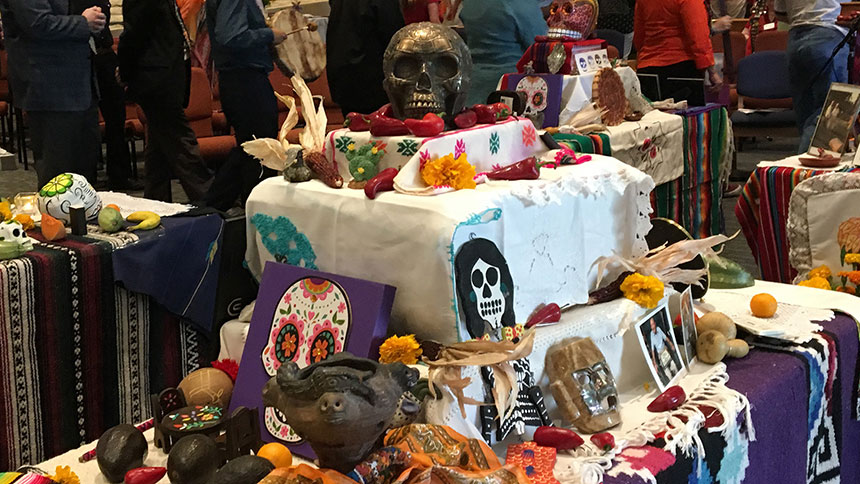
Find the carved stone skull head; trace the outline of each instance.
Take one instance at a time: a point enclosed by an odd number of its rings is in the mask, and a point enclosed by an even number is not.
[[[588,38],[596,27],[598,12],[598,0],[555,0],[550,7],[550,15],[547,21],[549,28],[547,37],[554,38],[568,37],[574,40],[583,40]]]
[[[553,348],[546,355],[546,370],[551,382],[550,387],[562,415],[582,432],[592,433],[599,432],[616,425],[621,421],[618,411],[618,396],[615,381],[602,353],[590,338],[577,339],[558,348]]]
[[[472,66],[471,56],[463,40],[450,28],[428,22],[407,25],[393,36],[385,52],[383,61],[384,87],[392,107],[394,116],[400,119],[421,118],[427,113],[446,113],[449,117],[463,111],[470,82]]]

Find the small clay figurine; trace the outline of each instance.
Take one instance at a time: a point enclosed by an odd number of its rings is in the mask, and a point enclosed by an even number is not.
[[[613,427],[621,422],[618,406],[618,395],[614,379],[602,353],[590,338],[574,340],[559,347],[550,349],[546,357],[546,371],[550,379],[550,387],[557,404],[564,417],[582,432],[595,433]]]
[[[301,369],[292,361],[284,363],[263,389],[263,402],[268,407],[276,407],[286,418],[287,422],[303,439],[307,440],[317,455],[321,467],[333,469],[345,474],[349,472],[379,445],[382,434],[388,429],[397,409],[401,395],[418,381],[418,372],[400,363],[382,364],[372,360],[356,357],[348,353],[338,353],[325,360]]]
[[[148,447],[146,440],[141,431],[129,424],[120,424],[105,431],[101,436],[96,447],[97,462],[101,472],[109,482],[116,483],[122,482],[126,473],[131,470],[142,466],[147,453]]]

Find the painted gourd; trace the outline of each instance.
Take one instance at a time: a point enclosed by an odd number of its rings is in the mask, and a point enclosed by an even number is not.
[[[83,175],[69,173],[63,173],[55,177],[42,187],[39,193],[38,201],[39,211],[44,214],[48,214],[59,220],[70,223],[70,208],[79,205],[84,208],[87,220],[96,220],[102,207],[101,199],[96,191]]]

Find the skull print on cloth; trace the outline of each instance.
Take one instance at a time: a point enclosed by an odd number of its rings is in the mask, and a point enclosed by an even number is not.
[[[525,93],[526,104],[524,116],[530,119],[536,127],[542,127],[544,122],[545,112],[548,105],[548,94],[549,90],[547,82],[544,78],[537,76],[525,76],[517,84],[515,91]]]
[[[423,22],[405,26],[393,36],[383,56],[384,88],[391,104],[394,116],[400,119],[413,118],[419,119],[428,113],[448,113],[449,117],[461,112],[464,108],[471,77],[472,63],[471,56],[465,43],[451,28],[428,22]]]
[[[267,343],[262,352],[262,363],[268,375],[274,376],[282,364],[289,361],[295,362],[300,369],[325,359],[344,350],[351,321],[351,306],[345,291],[336,283],[326,279],[316,278],[305,278],[294,283],[285,291],[274,313]],[[298,442],[302,439],[285,423],[285,417],[274,407],[266,407],[264,418],[267,431],[274,437],[287,442]]]
[[[478,339],[488,335],[494,340],[498,340],[502,337],[501,328],[514,326],[515,320],[513,302],[513,281],[506,260],[494,243],[487,239],[477,238],[464,243],[459,249],[455,258],[455,277],[459,304],[462,309],[467,331],[474,338]]]
[[[583,40],[588,38],[596,27],[598,12],[598,0],[555,0],[550,7],[550,15],[547,21],[549,27],[548,38],[561,38],[566,37],[576,40]]]

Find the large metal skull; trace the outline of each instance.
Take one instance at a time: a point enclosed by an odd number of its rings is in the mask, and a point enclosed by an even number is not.
[[[422,22],[404,27],[393,36],[384,54],[383,67],[385,77],[384,87],[392,107],[394,116],[400,119],[421,118],[427,113],[446,113],[452,117],[463,110],[470,83],[472,64],[470,53],[462,39],[450,28],[428,22]]]
[[[568,37],[574,40],[583,40],[588,38],[596,27],[598,12],[598,0],[555,0],[550,7],[550,15],[547,21],[549,28],[547,36],[553,38]]]

